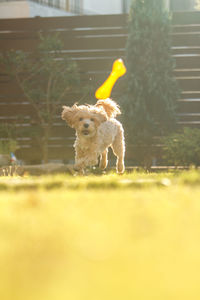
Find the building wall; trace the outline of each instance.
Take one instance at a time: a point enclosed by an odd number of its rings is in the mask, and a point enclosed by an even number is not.
[[[90,14],[118,14],[122,13],[123,9],[122,8],[122,0],[83,0],[83,13]]]
[[[23,0],[21,1],[0,2],[0,18],[23,18],[34,17],[38,16],[45,17],[68,16],[73,14],[64,10],[59,9],[40,4],[32,1]]]
[[[131,1],[132,0],[82,0],[83,2],[83,13],[90,14],[119,14],[124,12],[124,8],[128,10],[129,5],[130,7]],[[166,8],[168,11],[170,8],[170,1],[174,1],[172,0],[164,0]],[[195,1],[193,0],[179,0],[181,1]],[[179,1],[178,0],[174,0],[177,1]]]
[[[58,16],[62,16],[73,15],[72,11],[71,13],[64,10],[51,7],[44,5],[31,1],[25,0],[21,0],[23,1],[18,1],[0,2],[0,18],[22,18],[39,16],[43,17]],[[73,3],[80,3],[80,7],[82,7],[82,14],[119,14],[124,12],[124,6],[128,6],[131,0],[80,0]],[[191,10],[194,8],[195,0],[165,0],[166,8],[173,10]],[[71,0],[66,0],[66,8],[69,6],[70,9],[70,3]]]
[[[131,1],[132,0],[82,0],[83,2],[83,13],[94,14],[119,14],[124,12],[124,8],[128,10],[129,5],[130,7]],[[170,0],[164,0],[167,11],[168,10],[170,9]],[[193,0],[179,0],[182,1],[195,1]]]
[[[73,15],[72,13],[59,9],[51,7],[44,5],[42,5],[32,1],[29,1],[30,17],[37,17],[35,16],[47,17],[66,16]]]
[[[30,13],[29,5],[27,1],[14,1],[10,2],[0,2],[0,18],[24,18],[29,17]]]

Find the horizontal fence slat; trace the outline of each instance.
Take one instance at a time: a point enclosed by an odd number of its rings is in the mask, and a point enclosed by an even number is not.
[[[197,33],[193,33],[173,34],[172,37],[172,43],[174,47],[187,46],[200,46],[200,32],[195,32]]]
[[[176,61],[176,69],[193,69],[200,68],[200,55],[176,55],[178,56],[174,56]]]
[[[184,11],[186,12],[174,12],[172,16],[172,24],[175,25],[184,25],[195,24],[199,24],[200,22],[200,11],[194,11],[190,12]]]
[[[186,55],[195,54],[200,55],[200,46],[185,46],[181,47],[182,46],[178,47],[172,47],[171,51],[172,55]]]
[[[182,25],[176,25],[172,26],[172,32],[175,33],[183,33],[196,32],[200,32],[200,27],[199,22],[198,24],[194,24]]]
[[[89,28],[85,30],[81,28],[81,29],[71,30],[66,28],[66,30],[60,30],[53,32],[43,31],[45,32],[38,31],[22,32],[24,31],[8,32],[1,32],[0,30],[0,41],[3,42],[9,39],[13,40],[22,39],[38,39],[41,33],[43,37],[44,36],[48,36],[54,34],[58,34],[59,39],[68,38],[66,39],[79,38],[90,37],[90,38],[94,37],[115,36],[122,36],[120,35],[127,36],[128,32],[126,28],[114,28],[116,27],[111,28],[107,27],[109,28],[99,29]]]
[[[78,102],[80,103],[89,99],[94,98],[95,90],[95,86],[97,89],[100,85],[106,78],[106,76],[103,76],[102,79],[97,82],[88,78],[88,86],[85,85],[86,91],[76,91],[66,94],[62,102],[61,101],[61,106],[64,105],[69,105],[67,106],[73,105],[74,102]],[[1,110],[1,105],[15,105],[15,106],[23,104],[23,105],[27,105],[27,99],[18,95],[17,96],[11,91],[7,93],[9,94],[0,97],[0,112]],[[118,85],[113,88],[113,91],[115,91]],[[11,108],[12,107],[8,108],[11,109]],[[1,86],[0,89],[1,91]]]
[[[178,104],[178,113],[195,113],[200,111],[200,101],[179,101]]]
[[[120,15],[102,15],[80,16],[58,17],[47,17],[43,18],[39,17],[34,18],[14,19],[4,19],[0,20],[0,31],[35,31],[42,30],[51,31],[57,29],[81,28],[104,27],[123,27],[127,25],[127,14],[122,14]]]
[[[60,147],[58,146],[67,147],[73,147],[74,142],[75,140],[75,136],[68,136],[67,138],[65,137],[50,137],[48,141],[49,148],[50,147]],[[30,137],[25,137],[21,138],[18,138],[16,139],[18,144],[23,147],[26,148],[30,147],[35,143],[35,139]],[[0,141],[5,141],[9,139],[7,138],[1,137]]]
[[[63,48],[66,50],[74,50],[78,49],[80,50],[103,49],[101,50],[106,49],[125,48],[126,40],[126,36],[118,36],[120,37],[110,36],[112,37],[108,37],[98,38],[99,37],[89,38],[82,37],[76,38],[67,38],[63,39]],[[38,44],[38,39],[19,39],[15,40],[9,40],[5,43],[2,43],[1,48],[2,51],[7,51],[11,49],[14,50],[21,50],[29,52],[30,51],[34,51],[36,48]]]
[[[200,88],[199,91],[182,91],[180,99],[181,97],[182,101],[199,101],[200,99]]]
[[[189,78],[192,77],[197,78],[195,77],[200,77],[200,69],[178,69],[180,70],[175,70],[174,72],[174,76],[177,77],[185,77]]]
[[[110,71],[112,70],[113,58],[98,58],[100,59],[92,59],[86,60],[88,59],[82,60],[78,60],[77,63],[80,70],[80,71],[84,72],[93,71]],[[116,57],[113,59],[117,59],[117,57]]]
[[[184,77],[180,78],[180,76],[177,80],[182,91],[186,91],[190,90],[195,91],[199,91],[200,87],[200,77],[194,77],[186,78],[188,77],[182,78]]]
[[[200,113],[182,113],[178,114],[178,120],[181,122],[200,122]]]
[[[179,122],[178,124],[178,128],[181,129],[183,129],[185,127],[195,128],[200,129],[200,122]]]
[[[38,151],[38,148],[34,148],[34,146],[33,146],[29,148],[21,148],[15,152],[18,159],[23,161],[27,163],[40,163],[42,159],[41,151]],[[49,148],[49,159],[59,159],[66,162],[66,163],[74,161],[74,149],[71,147],[56,147],[54,148]],[[33,154],[34,152],[34,156]]]
[[[21,115],[35,115],[35,114],[31,105],[29,104],[13,104],[11,105],[0,105],[0,117],[4,116]]]

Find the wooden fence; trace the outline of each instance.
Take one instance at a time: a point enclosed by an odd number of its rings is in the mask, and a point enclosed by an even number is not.
[[[15,50],[34,51],[38,43],[38,31],[53,33],[54,32],[59,32],[64,44],[65,53],[77,61],[81,73],[82,83],[90,83],[94,90],[104,81],[111,70],[114,59],[124,56],[127,37],[127,15],[99,15],[97,16],[81,16],[46,18],[10,19],[4,19],[0,20],[0,51]],[[181,126],[193,126],[198,127],[200,124],[200,12],[185,13],[185,12],[173,14],[172,54],[176,60],[176,66],[175,75],[179,83],[182,90],[181,99],[177,99],[179,108],[178,111]],[[22,114],[28,121],[22,125],[31,128],[30,121],[32,109],[17,84],[8,77],[4,72],[0,70],[0,122],[15,122]],[[73,160],[74,155],[73,152],[74,132],[69,128],[65,124],[60,118],[60,112],[58,113],[49,143],[50,158],[53,159]],[[27,135],[17,138],[21,148],[18,152],[19,157],[26,161],[33,162],[40,160],[41,156],[40,152],[26,129]],[[64,104],[71,104],[79,100],[82,96],[76,91],[69,94]],[[123,79],[120,79],[113,90],[113,98],[120,96],[123,92]],[[131,158],[130,152],[128,157]],[[19,122],[18,126],[22,126]]]

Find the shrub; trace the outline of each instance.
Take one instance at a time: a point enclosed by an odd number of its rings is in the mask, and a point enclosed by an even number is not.
[[[0,154],[10,154],[11,152],[15,152],[18,146],[16,141],[11,139],[12,140],[0,140]]]
[[[182,132],[178,133],[174,133],[164,138],[163,139],[164,145],[163,152],[163,156],[164,162],[170,165],[174,165],[176,166],[180,165],[187,166],[191,165],[198,166],[200,165],[200,129],[194,128],[194,129],[186,127],[185,127]]]
[[[5,123],[1,124],[0,125],[0,138],[1,136],[0,143],[0,154],[8,154],[8,156],[11,152],[15,152],[17,150],[18,146],[17,140],[16,137],[17,132],[16,134],[17,129],[16,126]]]

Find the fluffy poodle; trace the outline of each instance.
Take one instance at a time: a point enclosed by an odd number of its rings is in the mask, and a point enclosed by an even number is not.
[[[75,149],[75,164],[74,169],[84,174],[84,169],[88,166],[93,166],[98,164],[98,160],[100,157],[100,168],[104,170],[107,166],[108,160],[107,161],[108,148],[111,147],[114,153],[117,158],[116,167],[118,173],[121,174],[124,172],[124,155],[125,151],[124,132],[123,128],[120,122],[115,119],[116,116],[121,113],[118,105],[112,99],[108,99],[104,100],[100,100],[94,105],[79,105],[75,104],[71,107],[63,106],[62,119],[66,121],[68,125],[76,130],[76,140],[74,145]]]

